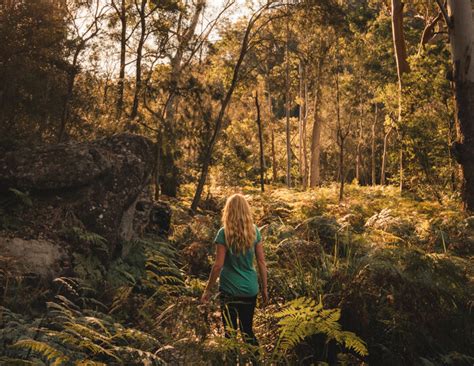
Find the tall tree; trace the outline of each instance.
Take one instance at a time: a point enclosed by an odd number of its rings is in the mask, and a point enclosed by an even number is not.
[[[448,25],[453,65],[453,79],[455,86],[455,90],[458,120],[459,124],[458,140],[454,146],[455,155],[462,168],[463,176],[463,199],[467,210],[474,211],[474,60],[474,24],[472,8],[472,2],[469,0],[447,0],[447,15],[444,9],[444,5],[438,0],[438,3],[441,7],[443,13],[446,14],[446,20]]]
[[[197,187],[191,206],[191,211],[195,213],[198,207],[207,177],[214,148],[222,129],[223,120],[228,106],[230,102],[235,89],[239,80],[241,67],[245,57],[249,50],[249,46],[254,45],[256,41],[254,38],[261,28],[258,28],[254,33],[254,28],[255,26],[266,12],[272,6],[272,2],[268,2],[267,4],[261,7],[250,16],[245,29],[237,58],[233,68],[232,75],[229,86],[221,103],[218,115],[217,116],[215,122],[214,130],[206,150],[203,161]]]
[[[322,99],[322,80],[324,64],[328,47],[323,39],[321,39],[320,53],[317,61],[314,91],[313,116],[313,124],[311,138],[310,172],[310,187],[316,187],[321,184],[320,177],[320,165],[321,143],[321,139],[322,121],[320,116]]]
[[[112,7],[114,8],[117,17],[120,23],[120,53],[119,72],[119,76],[117,86],[116,109],[116,118],[120,119],[123,111],[124,97],[125,70],[126,62],[127,31],[127,14],[128,8],[125,0],[120,0],[120,4],[117,4],[116,0],[111,0]]]
[[[258,90],[256,90],[255,94],[256,116],[256,121],[258,129],[259,144],[260,168],[260,179],[261,191],[264,192],[264,182],[265,162],[264,156],[263,135],[263,131],[261,117],[260,109],[260,105],[258,97]]]
[[[403,26],[404,12],[404,3],[400,0],[392,0],[391,4],[392,18],[392,31],[396,62],[397,66],[398,84],[398,118],[397,122],[400,129],[402,122],[402,115],[403,81],[403,74],[409,72],[410,68],[407,59],[407,52]],[[403,191],[403,134],[400,133],[399,167],[400,191]]]

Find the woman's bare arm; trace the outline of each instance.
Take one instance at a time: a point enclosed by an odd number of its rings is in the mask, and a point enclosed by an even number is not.
[[[216,244],[216,259],[214,264],[211,270],[208,282],[204,292],[202,296],[201,301],[205,303],[210,299],[211,291],[215,284],[224,264],[226,252],[226,247],[221,244]]]
[[[263,247],[264,246],[260,243],[256,245],[255,250],[258,270],[260,278],[262,285],[262,296],[264,304],[268,303],[268,298],[267,275],[267,270],[264,252]]]

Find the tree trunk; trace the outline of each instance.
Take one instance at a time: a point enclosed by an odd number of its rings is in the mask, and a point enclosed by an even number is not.
[[[322,69],[324,61],[324,53],[322,53],[318,61],[317,69],[316,82],[314,94],[314,101],[313,124],[311,140],[310,174],[310,187],[316,187],[320,185],[320,154],[321,148],[320,139],[322,127],[322,122],[319,115],[320,109],[322,88],[321,90],[322,78]]]
[[[339,174],[340,182],[339,199],[339,203],[342,201],[343,197],[345,179],[344,162],[344,144],[347,134],[348,133],[344,134],[342,128],[340,114],[340,102],[339,85],[338,74],[336,74],[336,115],[337,121],[336,119],[337,131],[337,142],[339,146]]]
[[[359,119],[358,127],[359,131],[356,149],[356,178],[357,184],[361,184],[361,173],[360,175],[361,167],[361,155],[362,135],[362,121],[363,120]]]
[[[386,168],[386,161],[388,138],[393,129],[391,126],[388,131],[385,133],[383,145],[382,161],[381,166],[381,173],[380,184],[385,186],[386,182],[385,180],[386,176],[386,172],[385,174]]]
[[[404,4],[399,0],[392,0],[392,33],[397,66],[397,71],[399,79],[400,80],[403,73],[410,71],[409,65],[407,61],[407,53],[405,40],[403,26],[403,12]]]
[[[176,197],[178,191],[180,171],[177,166],[176,161],[176,156],[179,150],[177,143],[177,134],[175,124],[175,119],[176,109],[179,99],[178,89],[179,89],[181,77],[183,69],[183,57],[191,39],[194,34],[201,12],[204,7],[205,1],[201,0],[197,4],[189,26],[179,38],[179,42],[176,52],[172,58],[170,63],[171,69],[169,81],[169,95],[164,108],[164,115],[163,122],[164,126],[162,139],[163,143],[161,147],[162,151],[161,155],[163,160],[161,182],[161,192],[167,196]]]
[[[402,80],[403,74],[410,71],[409,65],[407,61],[407,53],[405,40],[403,26],[403,12],[404,4],[399,0],[392,0],[392,30],[395,55],[397,66],[398,84],[399,82],[398,95],[398,128],[401,128],[402,122],[402,105],[403,87]],[[403,153],[401,150],[400,155],[399,175],[400,183],[400,192],[403,188]],[[403,141],[401,141],[402,147],[403,145]]]
[[[289,15],[287,15],[286,26],[286,35],[285,50],[286,66],[285,83],[286,93],[285,97],[286,127],[286,146],[287,156],[286,179],[287,187],[291,187],[291,145],[290,122],[290,95],[289,72],[289,49],[288,45],[289,41]]]
[[[257,116],[256,123],[257,121],[258,130],[260,154],[260,177],[261,191],[264,192],[264,182],[265,162],[264,158],[263,137],[263,132],[262,128],[260,110],[260,106],[258,96],[258,91],[256,91],[255,98]]]
[[[401,194],[403,192],[404,184],[404,174],[403,155],[403,143],[404,142],[400,141],[399,160],[399,190]]]
[[[130,119],[135,119],[138,113],[139,101],[142,85],[142,77],[141,67],[143,47],[145,42],[146,32],[146,21],[145,12],[147,0],[142,0],[140,6],[138,10],[140,18],[140,24],[141,28],[139,41],[137,46],[136,61],[136,69],[135,71],[136,75],[135,79],[136,81],[135,90],[132,108]]]
[[[64,138],[64,135],[66,131],[66,126],[69,115],[69,105],[73,95],[74,87],[75,82],[77,74],[77,67],[78,59],[79,55],[82,50],[84,45],[81,43],[76,50],[74,54],[73,60],[70,71],[68,75],[67,93],[66,94],[63,105],[60,128],[58,135],[58,142],[62,142]]]
[[[474,22],[472,12],[472,5],[470,0],[448,0],[447,2],[449,15],[452,23],[452,27],[449,32],[453,64],[453,78],[455,86],[455,90],[457,109],[457,119],[459,123],[459,134],[458,139],[453,147],[453,152],[456,159],[461,166],[463,175],[462,186],[462,195],[465,208],[470,212],[474,211],[474,60]]]
[[[121,0],[121,5],[119,15],[121,27],[120,46],[120,55],[119,78],[117,88],[116,116],[119,121],[121,117],[123,109],[124,91],[125,68],[126,56],[126,36],[127,28],[126,5],[126,0]]]
[[[237,61],[234,67],[231,82],[224,99],[221,104],[221,107],[218,115],[216,119],[215,128],[204,157],[200,176],[194,197],[190,208],[192,212],[196,212],[206,181],[209,168],[214,147],[218,139],[222,126],[224,116],[238,81],[242,63],[247,53],[250,39],[250,35],[253,27],[263,13],[263,10],[267,9],[268,5],[267,7],[263,7],[256,13],[250,19],[243,37],[239,54]]]
[[[372,131],[371,152],[371,182],[372,186],[376,186],[376,177],[375,156],[375,147],[376,131],[376,127],[378,116],[378,106],[379,105],[375,104],[375,110],[374,121],[372,125]]]
[[[308,175],[309,169],[308,170],[307,148],[307,125],[308,109],[307,105],[308,99],[308,88],[307,83],[306,76],[305,74],[304,83],[304,102],[305,109],[304,107],[303,128],[303,183],[303,189],[306,189],[308,185]]]
[[[304,186],[304,174],[305,176],[304,168],[303,145],[303,125],[305,109],[304,100],[304,93],[303,82],[304,74],[302,62],[300,60],[299,67],[299,104],[298,127],[298,132],[299,142],[298,146],[299,160],[299,168],[300,178],[302,186]]]
[[[277,166],[276,159],[275,142],[273,124],[273,116],[272,99],[270,85],[267,76],[266,80],[267,90],[267,101],[269,114],[269,118],[271,131],[271,144],[272,166],[272,181],[274,184],[276,183],[278,178],[277,175]]]
[[[345,138],[342,135],[342,133],[340,133],[339,140],[339,170],[340,181],[339,198],[339,202],[341,202],[343,198],[343,197],[345,178],[344,173],[345,175],[344,168],[344,142]]]

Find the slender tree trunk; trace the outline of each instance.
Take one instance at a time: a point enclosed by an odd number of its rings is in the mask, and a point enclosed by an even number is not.
[[[324,61],[324,53],[322,53],[317,64],[316,82],[314,94],[313,123],[311,141],[310,173],[310,187],[316,187],[320,185],[320,156],[321,146],[320,141],[322,126],[322,122],[320,118],[320,114],[321,95],[322,91],[321,87],[322,81],[322,69]],[[325,47],[321,48],[325,50]]]
[[[287,156],[286,179],[287,187],[291,187],[291,145],[290,122],[290,95],[289,72],[289,49],[288,45],[289,41],[289,15],[287,15],[286,26],[286,34],[285,51],[286,65],[285,82],[286,94],[285,98],[286,124],[286,144]]]
[[[344,144],[347,134],[344,134],[341,123],[340,114],[340,102],[339,85],[338,74],[336,74],[336,115],[337,121],[336,119],[337,131],[337,142],[339,146],[339,175],[340,181],[339,198],[339,202],[341,202],[343,198],[344,186],[345,181],[344,160]]]
[[[267,91],[267,100],[269,115],[270,126],[271,132],[271,142],[272,176],[272,181],[274,184],[276,183],[278,178],[277,173],[277,167],[276,156],[275,143],[273,123],[274,121],[272,102],[272,96],[271,91],[270,84],[268,80],[268,75],[266,79]]]
[[[135,72],[136,74],[135,78],[136,82],[133,102],[132,109],[130,117],[133,120],[138,115],[139,100],[142,87],[142,76],[141,67],[143,47],[145,42],[146,32],[146,21],[145,12],[147,0],[142,0],[140,6],[138,10],[140,18],[140,28],[141,26],[139,42],[137,46],[136,59],[136,68]]]
[[[345,179],[344,164],[344,145],[345,139],[342,134],[342,131],[338,131],[338,134],[340,134],[339,139],[339,173],[340,181],[339,198],[339,202],[341,202],[343,198],[344,188]]]
[[[386,184],[385,178],[386,180],[386,160],[387,152],[388,140],[389,136],[393,129],[391,126],[388,131],[385,133],[383,145],[382,161],[381,166],[381,173],[380,182],[381,186]]]
[[[261,191],[264,192],[264,182],[265,162],[264,157],[263,136],[263,132],[261,120],[260,110],[260,106],[258,96],[258,91],[256,91],[255,98],[256,108],[257,114],[257,118],[256,120],[258,128],[259,143],[260,153],[260,177]]]
[[[79,55],[83,48],[83,44],[80,44],[76,50],[74,54],[73,60],[70,71],[68,75],[67,93],[64,100],[62,112],[61,117],[60,129],[58,135],[58,142],[62,142],[64,138],[64,135],[66,131],[66,127],[69,115],[69,105],[73,95],[74,87],[75,82],[77,74],[77,67],[78,59]]]
[[[404,5],[401,0],[392,0],[392,31],[395,55],[397,65],[398,85],[399,83],[398,94],[398,116],[397,127],[401,129],[402,121],[402,108],[403,86],[402,80],[403,78],[403,74],[410,71],[409,65],[407,61],[407,53],[405,40],[403,26],[403,13]],[[399,173],[400,185],[400,192],[403,188],[403,153],[401,150],[400,155]],[[403,140],[400,145],[403,146]]]
[[[272,181],[274,184],[277,183],[278,178],[277,171],[276,153],[275,144],[274,130],[272,126],[271,128],[271,140],[272,160]]]
[[[403,156],[404,158],[403,151],[403,144],[401,140],[401,144],[399,152],[399,189],[400,193],[403,192],[404,184],[404,173]]]
[[[306,189],[308,185],[308,175],[309,169],[308,169],[307,146],[307,128],[308,106],[308,90],[306,74],[305,72],[304,85],[304,102],[305,109],[304,107],[303,126],[303,181],[303,189]]]
[[[254,25],[263,13],[263,10],[267,8],[265,6],[259,10],[258,14],[254,14],[250,19],[243,37],[239,54],[237,61],[234,67],[231,82],[220,108],[219,113],[216,119],[215,128],[204,157],[200,176],[194,197],[191,206],[191,211],[195,212],[199,204],[200,200],[206,181],[209,168],[214,147],[218,139],[222,126],[224,116],[238,81],[242,63],[248,50],[250,34]]]
[[[302,61],[300,61],[299,66],[299,104],[298,127],[298,132],[299,142],[298,146],[299,160],[299,168],[300,178],[302,186],[304,186],[304,174],[305,176],[304,168],[303,145],[303,131],[304,111],[305,107],[304,102],[304,90],[303,83],[304,73],[303,68]]]
[[[120,119],[123,111],[124,89],[125,70],[126,54],[126,38],[127,28],[126,5],[126,0],[121,0],[120,10],[119,15],[121,27],[120,46],[120,55],[119,78],[117,88],[116,116],[118,120]]]
[[[472,12],[472,4],[470,0],[448,0],[447,3],[449,16],[451,21],[449,34],[453,64],[453,78],[455,86],[455,90],[457,110],[457,119],[459,123],[459,137],[453,147],[453,152],[458,162],[461,166],[463,175],[462,184],[462,195],[465,208],[470,212],[474,212],[474,22]]]
[[[375,156],[375,147],[376,131],[376,127],[378,116],[378,106],[379,105],[375,104],[375,108],[374,119],[372,126],[372,130],[371,151],[371,180],[372,186],[376,186],[376,177]]]
[[[362,123],[361,119],[359,119],[358,124],[358,129],[359,131],[356,149],[356,178],[357,184],[361,184],[361,172],[360,174],[361,168],[361,155],[362,135]]]

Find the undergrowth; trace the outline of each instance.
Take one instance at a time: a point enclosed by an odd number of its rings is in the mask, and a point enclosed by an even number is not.
[[[414,364],[427,365],[472,365],[474,360],[472,299],[473,287],[472,244],[474,240],[474,221],[460,210],[456,201],[446,197],[436,202],[401,196],[394,187],[363,187],[348,185],[344,202],[338,203],[336,185],[303,192],[280,188],[261,194],[252,188],[244,188],[263,236],[269,274],[270,302],[265,309],[259,305],[255,317],[255,330],[260,343],[259,349],[243,344],[239,337],[224,338],[217,295],[208,307],[198,303],[215,253],[212,241],[220,225],[220,211],[230,190],[220,189],[207,196],[202,211],[192,218],[185,209],[190,197],[170,201],[173,211],[173,231],[168,240],[153,235],[122,243],[111,253],[107,240],[77,224],[64,229],[63,237],[77,249],[73,254],[72,276],[57,278],[51,286],[30,281],[14,272],[7,258],[1,258],[0,363],[13,364],[77,365],[230,364],[249,362],[252,357],[267,365],[293,364],[390,365]],[[13,192],[4,209],[21,209],[28,206],[27,195]],[[16,293],[30,293],[31,297],[15,296]]]

